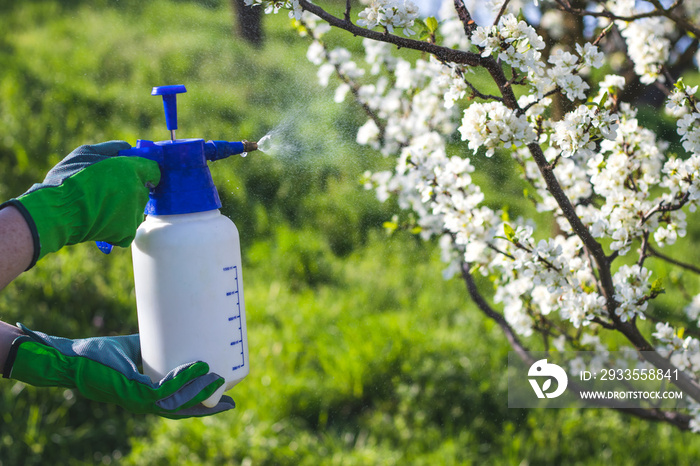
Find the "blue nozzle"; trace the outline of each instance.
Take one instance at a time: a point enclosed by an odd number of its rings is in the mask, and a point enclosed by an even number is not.
[[[109,243],[101,241],[96,241],[96,245],[100,251],[104,253],[105,254],[109,254],[111,253],[113,249],[113,245]]]
[[[204,145],[206,160],[213,161],[219,160],[234,155],[246,152],[245,142],[209,141]]]
[[[163,99],[164,108],[167,128],[172,132],[178,128],[177,119],[177,111],[176,94],[185,93],[186,89],[184,85],[169,85],[167,86],[153,87],[151,95],[160,95]]]

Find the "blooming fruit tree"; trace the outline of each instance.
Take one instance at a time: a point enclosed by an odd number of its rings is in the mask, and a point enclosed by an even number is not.
[[[393,170],[367,174],[367,184],[383,200],[394,196],[401,207],[411,212],[412,228],[426,238],[439,238],[448,277],[460,275],[479,310],[499,325],[513,349],[527,361],[529,350],[588,350],[625,349],[644,353],[644,364],[654,368],[678,370],[677,386],[692,403],[685,412],[636,407],[626,412],[648,419],[667,422],[684,429],[700,431],[700,342],[697,329],[700,312],[700,295],[695,296],[700,267],[668,248],[685,238],[688,220],[695,215],[700,196],[700,102],[693,87],[678,77],[697,70],[700,1],[622,0],[477,1],[445,0],[437,16],[426,17],[411,0],[366,0],[358,7],[349,1],[336,12],[305,0],[252,0],[270,12],[288,8],[302,34],[311,39],[307,57],[319,67],[318,78],[325,87],[336,74],[336,102],[351,95],[367,113],[367,122],[359,128],[356,141],[396,160]],[[490,199],[472,176],[477,166],[488,165],[489,158],[506,158],[527,187],[524,194],[537,218],[511,217],[497,199]],[[676,120],[676,130],[667,141],[641,122],[638,114],[642,100],[651,101],[660,117]],[[331,48],[324,40],[333,28],[363,38],[363,54],[353,54],[345,48]],[[674,293],[676,308],[660,313],[658,304],[661,293]]]

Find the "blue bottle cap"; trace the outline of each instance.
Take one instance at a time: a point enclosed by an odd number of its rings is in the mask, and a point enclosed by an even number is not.
[[[145,140],[139,140],[134,148],[118,152],[123,156],[138,156],[156,161],[159,165],[161,176],[158,186],[150,190],[149,201],[145,209],[146,215],[170,215],[200,212],[221,208],[220,199],[207,164],[207,160],[212,161],[244,152],[245,146],[242,142],[210,141],[205,143],[203,139],[178,139],[174,140],[156,142]],[[163,96],[167,126],[171,131],[177,128],[177,117],[176,94],[187,92],[184,85],[154,87],[151,94]]]

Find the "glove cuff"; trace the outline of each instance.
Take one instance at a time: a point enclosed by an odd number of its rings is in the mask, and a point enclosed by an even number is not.
[[[12,372],[19,348],[22,343],[26,341],[31,341],[31,338],[26,335],[21,335],[14,340],[12,344],[3,368],[2,377],[7,379],[11,379]]]
[[[27,224],[31,232],[33,243],[33,251],[32,260],[26,270],[31,269],[36,263],[39,257],[41,247],[40,244],[40,239],[36,223],[27,209],[18,199],[12,199],[0,205],[0,210],[10,206],[14,207],[20,212]]]

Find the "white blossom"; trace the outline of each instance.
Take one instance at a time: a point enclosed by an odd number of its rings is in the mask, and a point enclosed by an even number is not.
[[[419,14],[419,10],[416,4],[409,0],[371,0],[368,7],[358,14],[359,18],[357,24],[371,29],[377,26],[383,26],[389,33],[393,33],[394,28],[402,28],[404,33],[409,36],[415,34],[411,28]]]
[[[594,106],[580,105],[573,111],[568,113],[563,120],[554,124],[554,133],[552,137],[552,142],[559,146],[564,157],[570,157],[578,153],[584,160],[593,155],[596,148],[596,142],[600,139],[616,139],[617,121],[618,115]]]
[[[517,147],[531,143],[535,140],[535,133],[524,115],[519,116],[500,102],[491,102],[483,104],[479,103],[471,105],[465,110],[459,130],[464,141],[468,141],[468,147],[475,152],[483,146],[487,149],[486,156],[491,157],[497,148],[511,146]]]
[[[700,317],[700,294],[693,297],[692,301],[684,309],[684,313],[690,320],[698,322],[698,318]]]
[[[523,21],[518,21],[514,14],[506,14],[500,18],[498,24],[489,28],[477,27],[470,38],[473,45],[480,47],[482,57],[494,55],[505,62],[527,74],[538,75],[543,74],[543,64],[541,60],[541,50],[545,47],[545,43],[532,27]]]
[[[374,148],[378,148],[379,138],[380,134],[381,134],[379,129],[375,122],[370,118],[366,123],[359,128],[356,139],[357,143],[363,145],[370,145],[374,147]]]
[[[664,81],[664,77],[661,73],[662,65],[668,60],[672,42],[664,36],[674,30],[674,24],[666,18],[660,17],[648,17],[629,22],[625,21],[615,21],[627,45],[627,51],[634,64],[634,70],[640,77],[640,81],[645,84],[650,84],[657,80]],[[630,16],[643,12],[633,0],[615,1],[607,1],[607,5],[611,12],[620,16]]]
[[[652,334],[655,338],[664,342],[668,342],[672,341],[675,336],[675,332],[673,328],[668,323],[664,323],[658,322],[656,325],[656,331]]]
[[[621,321],[625,322],[636,317],[645,318],[644,313],[649,303],[644,299],[646,295],[650,290],[649,277],[651,272],[647,269],[636,264],[632,266],[623,265],[615,274],[613,278],[613,282],[615,287],[615,299],[618,303],[615,313],[619,316]]]

